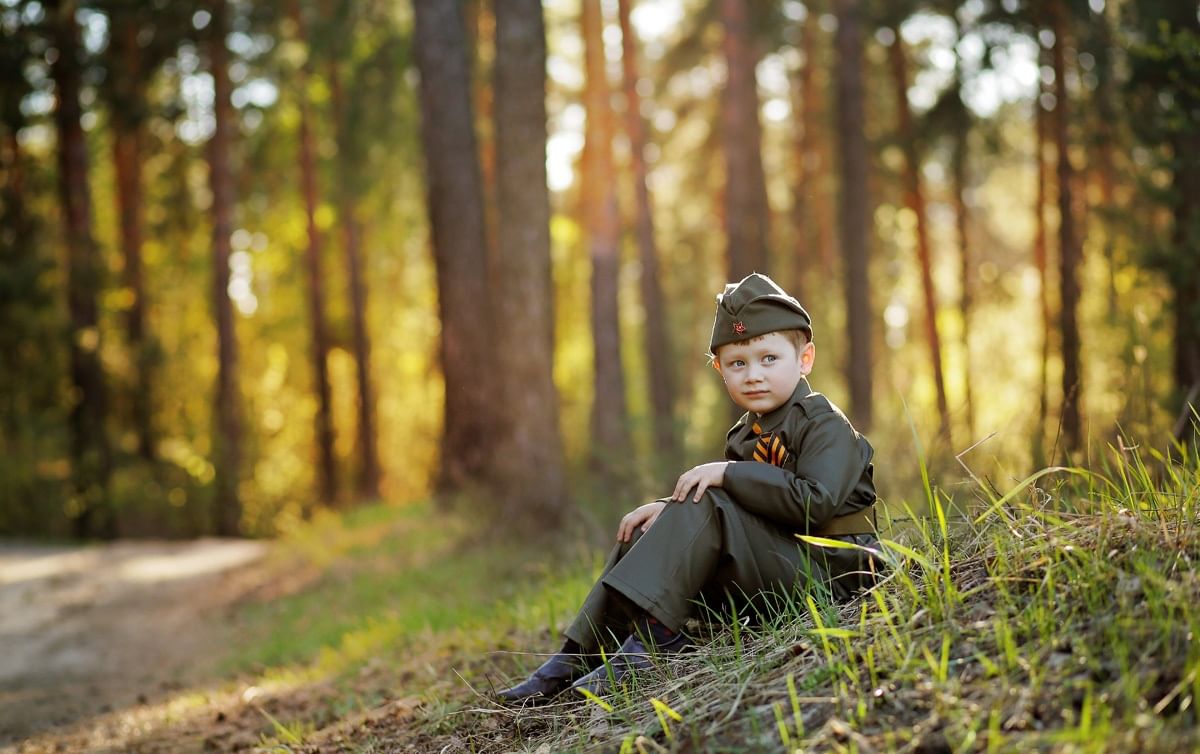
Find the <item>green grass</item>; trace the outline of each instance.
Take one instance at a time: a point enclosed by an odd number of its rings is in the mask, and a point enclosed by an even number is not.
[[[954,500],[930,480],[915,507],[929,513],[886,529],[880,555],[893,565],[884,583],[851,604],[832,605],[818,594],[793,594],[755,624],[727,618],[695,652],[665,660],[659,668],[602,700],[570,700],[539,710],[508,710],[487,700],[488,683],[521,675],[540,660],[527,652],[548,652],[594,576],[596,560],[580,555],[565,569],[557,556],[523,553],[519,544],[472,538],[470,522],[430,510],[377,508],[315,524],[288,537],[287,553],[323,574],[302,591],[246,611],[247,640],[233,666],[268,676],[290,673],[339,678],[345,693],[274,720],[263,740],[312,751],[484,751],[755,752],[759,751],[1100,752],[1200,750],[1196,705],[1200,700],[1200,480],[1195,457],[1186,467],[1114,451],[1097,461],[1095,470],[1050,469],[998,494],[983,484]],[[362,717],[364,710],[400,698],[415,700],[402,715]],[[388,679],[371,694],[364,689],[380,678]]]
[[[603,700],[565,702],[550,709],[507,713],[503,730],[472,732],[469,718],[454,729],[478,750],[559,751],[987,751],[1200,751],[1196,705],[1200,698],[1200,522],[1200,485],[1195,468],[1111,454],[1096,472],[1057,469],[1021,482],[1005,495],[982,495],[969,506],[927,486],[929,516],[886,532],[881,554],[894,565],[885,582],[856,602],[839,606],[799,593],[757,627],[731,622],[695,654],[670,659],[655,673]],[[972,516],[953,521],[946,511],[967,509]]]

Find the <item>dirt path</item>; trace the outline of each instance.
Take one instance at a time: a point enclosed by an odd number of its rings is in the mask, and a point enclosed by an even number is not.
[[[77,548],[0,544],[0,749],[42,732],[122,708],[146,704],[211,674],[222,642],[222,619],[230,606],[262,584],[262,563],[268,547],[265,543],[208,539],[191,542],[126,542]]]

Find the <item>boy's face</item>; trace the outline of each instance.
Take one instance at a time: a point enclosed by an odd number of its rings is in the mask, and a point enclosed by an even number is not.
[[[784,404],[791,396],[800,380],[811,372],[816,351],[812,343],[807,343],[798,351],[789,338],[779,333],[771,333],[753,339],[745,344],[727,344],[718,349],[714,365],[723,377],[728,394],[738,406],[750,412],[765,414]]]

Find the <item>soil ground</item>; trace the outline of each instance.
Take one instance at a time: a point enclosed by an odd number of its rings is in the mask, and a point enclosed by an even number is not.
[[[0,751],[22,751],[26,740],[46,737],[58,729],[85,729],[90,721],[132,708],[151,705],[212,676],[225,639],[224,619],[235,604],[264,586],[266,545],[260,542],[209,539],[187,542],[128,542],[72,548],[0,542]]]

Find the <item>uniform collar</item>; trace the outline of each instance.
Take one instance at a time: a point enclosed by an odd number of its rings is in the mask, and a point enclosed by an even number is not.
[[[790,398],[778,407],[767,413],[760,416],[750,412],[747,417],[749,427],[753,427],[757,423],[760,428],[757,433],[771,432],[778,428],[791,406],[800,404],[802,400],[813,392],[806,378],[802,376]]]

